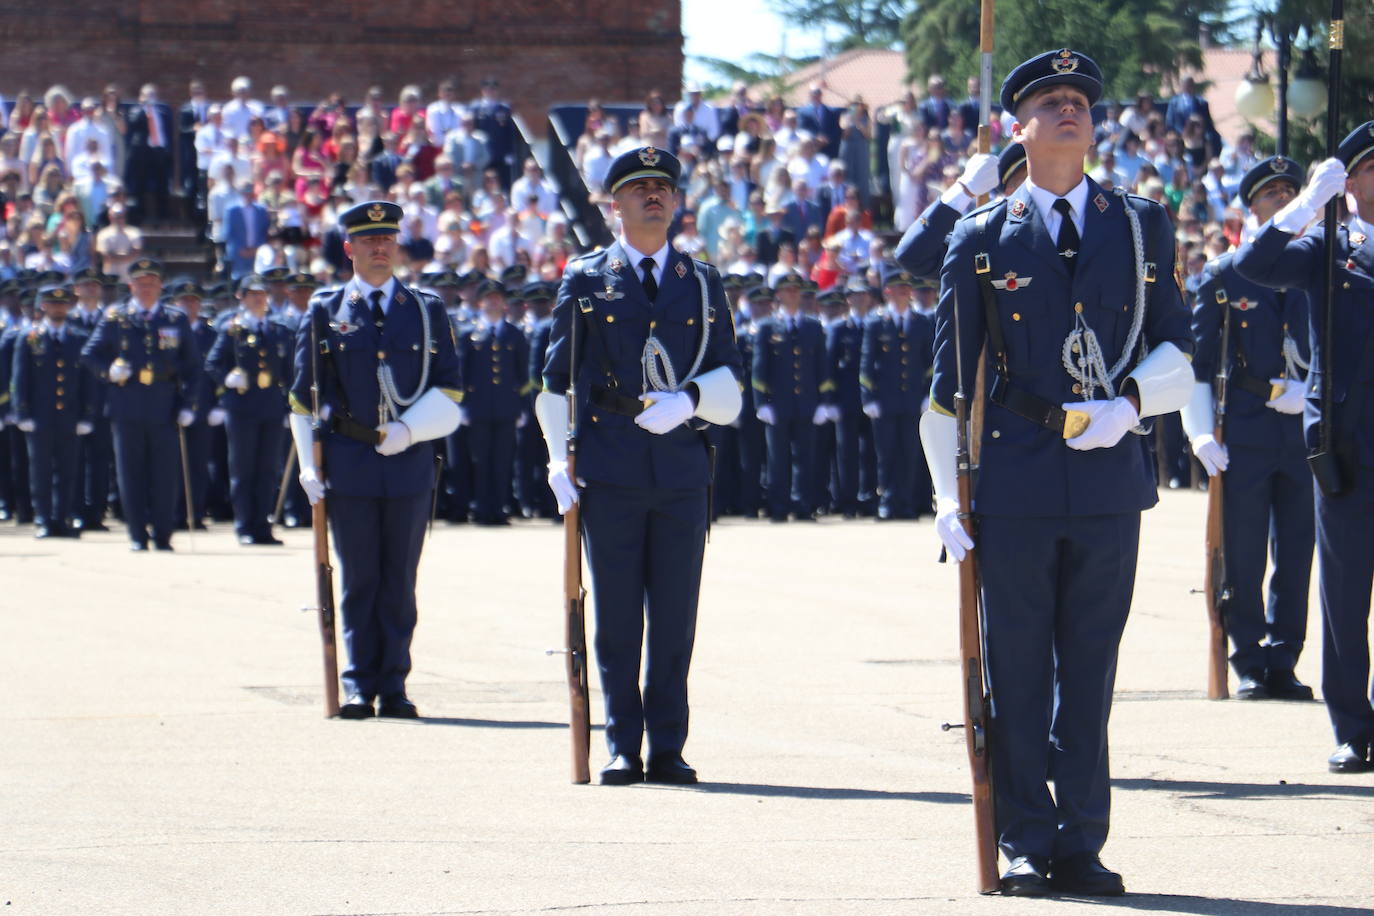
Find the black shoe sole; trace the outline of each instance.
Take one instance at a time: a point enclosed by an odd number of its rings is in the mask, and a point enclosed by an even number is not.
[[[644,782],[644,773],[635,771],[614,771],[607,773],[602,773],[599,777],[599,784],[605,786],[617,786],[634,785]]]
[[[1051,890],[1047,882],[1043,881],[1036,882],[1002,879],[1000,892],[1003,896],[1024,897],[1046,897],[1050,895]]]
[[[400,719],[419,719],[418,711],[414,708],[404,709],[398,709],[390,707],[380,707],[377,712],[377,717]]]
[[[1328,762],[1328,772],[1335,774],[1358,774],[1374,771],[1374,764],[1357,762],[1341,764],[1335,764]]]
[[[1078,885],[1071,882],[1059,883],[1055,882],[1051,878],[1050,887],[1053,893],[1071,896],[1100,897],[1110,897],[1123,896],[1125,892],[1124,885],[1098,885],[1092,884]]]
[[[374,717],[376,714],[371,706],[363,706],[355,704],[341,706],[339,713],[339,718],[350,720],[361,720]]]

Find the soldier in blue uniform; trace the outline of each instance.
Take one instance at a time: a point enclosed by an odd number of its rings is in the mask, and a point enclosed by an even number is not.
[[[980,353],[987,344],[987,407],[981,430],[981,462],[974,493],[985,618],[986,664],[992,701],[991,754],[999,844],[1009,863],[1001,884],[1006,895],[1122,894],[1123,880],[1099,861],[1110,821],[1107,729],[1119,643],[1133,595],[1141,511],[1156,502],[1153,477],[1136,435],[1141,419],[1180,409],[1193,385],[1189,313],[1173,280],[1174,236],[1165,209],[1145,199],[1104,191],[1083,174],[1083,159],[1094,135],[1090,109],[1102,92],[1101,72],[1090,58],[1066,48],[1032,58],[1011,71],[1000,92],[1004,108],[1015,113],[1013,138],[1027,148],[1028,178],[1014,194],[959,220],[942,269],[930,410],[921,419],[921,432],[937,495],[937,532],[950,555],[961,561],[973,544],[961,525],[956,491],[954,393],[973,395]]]
[[[1233,593],[1225,608],[1225,624],[1233,649],[1230,660],[1239,681],[1234,694],[1238,699],[1312,699],[1312,690],[1297,680],[1294,669],[1305,640],[1315,527],[1311,475],[1307,467],[1301,416],[1305,403],[1309,316],[1306,292],[1296,288],[1275,291],[1240,276],[1227,253],[1209,264],[1197,293],[1193,323],[1197,351],[1192,365],[1197,382],[1181,418],[1195,455],[1211,478],[1223,471],[1226,581]],[[1271,156],[1250,169],[1241,181],[1240,197],[1252,214],[1248,226],[1264,225],[1295,196],[1305,173],[1293,159]],[[1220,361],[1228,376],[1223,447],[1214,439],[1214,380]],[[1229,350],[1222,354],[1223,318],[1229,310]],[[1267,604],[1263,591],[1266,564],[1273,557]]]
[[[771,521],[786,522],[790,509],[798,521],[814,520],[810,486],[813,476],[815,428],[826,421],[834,383],[829,376],[824,331],[818,319],[801,314],[803,278],[791,273],[778,276],[773,289],[779,311],[759,325],[754,342],[752,383],[755,392],[756,416],[765,426],[768,468],[768,505]]]
[[[745,288],[750,317],[739,322],[736,339],[745,375],[741,409],[737,418],[739,425],[739,512],[747,518],[757,518],[766,503],[766,486],[764,480],[767,453],[765,425],[758,417],[752,375],[754,345],[757,338],[759,325],[771,316],[774,303],[772,291],[766,286],[759,284]]]
[[[187,427],[195,420],[197,386],[200,376],[202,358],[186,314],[160,303],[163,269],[159,261],[144,256],[129,266],[131,297],[123,304],[110,306],[82,352],[84,364],[109,382],[107,406],[112,423],[120,501],[133,551],[147,551],[149,527],[157,550],[171,551],[177,493],[182,488],[177,426]]]
[[[108,531],[104,518],[108,507],[112,476],[112,435],[110,422],[106,412],[106,390],[108,383],[83,365],[82,370],[88,377],[89,412],[93,426],[92,432],[80,438],[78,446],[78,479],[74,499],[77,506],[76,522],[83,531]],[[100,272],[91,267],[74,274],[73,287],[76,301],[67,318],[68,326],[80,329],[88,337],[93,333],[105,310],[102,304],[102,280]]]
[[[527,405],[527,410],[532,412],[534,395],[542,389],[542,368],[547,352],[552,329],[551,304],[558,291],[555,284],[535,281],[524,286],[523,297],[527,305],[526,320],[528,328],[529,353],[528,362],[530,396]],[[520,431],[525,443],[522,474],[524,488],[532,515],[555,520],[559,518],[556,502],[547,482],[548,452],[536,424],[525,424]]]
[[[45,286],[38,294],[43,318],[18,340],[14,356],[12,394],[17,426],[27,439],[31,497],[33,503],[37,538],[80,536],[80,528],[71,524],[80,506],[76,498],[78,438],[89,435],[93,428],[89,389],[91,382],[80,362],[81,351],[88,337],[84,331],[67,323],[66,316],[76,297],[67,286]]]
[[[917,480],[923,478],[918,425],[929,390],[928,371],[932,362],[934,323],[931,318],[912,309],[912,276],[895,262],[884,265],[883,280],[886,308],[867,319],[863,331],[860,380],[864,412],[873,422],[878,468],[878,520],[913,520],[929,508],[929,493],[916,493]]]
[[[281,545],[281,541],[272,534],[270,517],[281,471],[283,419],[287,414],[286,390],[290,381],[296,332],[267,314],[267,285],[260,275],[248,274],[239,283],[240,310],[221,325],[206,359],[205,371],[220,393],[217,408],[225,413],[231,496],[236,534],[241,545]]]
[[[860,373],[865,319],[856,309],[856,301],[865,312],[870,289],[863,277],[856,274],[850,278],[842,292],[844,313],[827,327],[826,344],[828,366],[831,378],[835,384],[834,398],[828,412],[835,424],[835,469],[834,486],[836,507],[845,519],[857,519],[859,510],[860,460],[861,433],[859,421],[863,418]]]
[[[510,496],[515,455],[517,424],[527,417],[527,399],[531,390],[528,343],[519,329],[506,320],[506,290],[496,281],[486,280],[479,285],[476,295],[481,318],[476,326],[458,342],[464,394],[463,410],[472,465],[475,498],[474,521],[480,525],[508,526],[507,502]]]
[[[16,426],[17,421],[10,395],[10,382],[13,370],[15,352],[21,336],[31,327],[30,310],[23,284],[18,278],[11,278],[0,291],[6,303],[6,323],[0,334],[0,472],[3,472],[4,520],[12,519],[21,524],[31,524],[34,518],[30,495],[27,448],[23,433]]]
[[[216,386],[200,366],[197,370],[194,421],[185,428],[187,475],[190,482],[192,505],[191,517],[195,530],[205,530],[206,504],[210,481],[212,427],[224,423],[224,414],[216,408]],[[215,341],[216,332],[207,317],[202,314],[202,291],[198,283],[188,278],[181,278],[170,283],[168,288],[174,305],[186,315],[196,341],[197,351],[203,358]],[[184,485],[178,489],[177,530],[185,530],[187,516]]]
[[[701,431],[702,423],[728,424],[739,413],[741,365],[727,301],[716,269],[676,252],[667,241],[680,165],[668,151],[646,146],[614,159],[603,184],[621,224],[621,234],[610,247],[567,264],[554,311],[554,326],[544,371],[545,389],[535,402],[550,454],[550,483],[562,511],[580,499],[596,621],[595,646],[606,710],[605,734],[612,760],[600,773],[601,783],[622,785],[644,780],[678,784],[695,783],[698,775],[681,756],[688,730],[687,677],[691,659],[708,515],[709,456]],[[577,484],[568,475],[566,447],[569,418],[565,393],[571,381],[571,333],[577,321]],[[647,731],[648,766],[640,754]],[[642,693],[640,686],[641,659],[645,660]]]
[[[1313,385],[1305,411],[1306,445],[1315,452],[1320,447],[1321,386],[1331,384],[1335,406],[1330,447],[1338,464],[1340,491],[1326,492],[1316,479],[1316,539],[1319,562],[1319,592],[1324,623],[1322,691],[1338,746],[1327,762],[1330,772],[1355,773],[1373,770],[1374,705],[1371,701],[1368,631],[1371,585],[1374,580],[1374,540],[1369,531],[1374,513],[1374,349],[1374,167],[1374,123],[1364,123],[1342,141],[1335,157],[1317,165],[1304,189],[1234,255],[1234,268],[1243,276],[1270,287],[1304,289],[1310,298]],[[1343,191],[1355,201],[1355,212],[1337,229],[1332,338],[1335,352],[1326,353],[1324,230],[1320,225],[1305,231],[1327,202]]]
[[[320,285],[310,274],[298,272],[287,276],[285,283],[287,303],[273,314],[269,303],[269,316],[288,328],[293,335],[297,332],[308,310],[310,300]],[[291,474],[286,480],[286,493],[282,503],[282,525],[288,528],[308,527],[310,523],[309,504],[295,474]],[[289,462],[291,443],[288,438],[284,442],[283,460]],[[272,284],[269,282],[269,298]]]
[[[411,668],[410,645],[417,618],[415,584],[435,480],[432,441],[448,435],[458,426],[462,393],[454,337],[440,300],[409,289],[395,279],[401,207],[385,201],[367,201],[350,208],[340,217],[345,253],[353,262],[354,277],[343,286],[317,293],[296,336],[293,384],[290,389],[291,427],[303,488],[312,505],[328,493],[327,508],[342,580],[341,615],[349,665],[342,675],[346,696],[339,715],[353,720],[381,715],[412,719],[419,713],[406,695],[405,680]],[[328,412],[323,444],[324,468],[315,466],[311,437],[312,365],[318,362],[321,412]],[[312,362],[312,341],[319,346]]]
[[[944,192],[906,230],[895,251],[895,259],[915,278],[928,279],[937,277],[944,259],[948,238],[959,218],[969,211],[977,197],[996,189],[1004,196],[1014,193],[1026,177],[1024,146],[1014,142],[1007,145],[997,157],[986,154],[976,154],[970,157],[959,180]]]

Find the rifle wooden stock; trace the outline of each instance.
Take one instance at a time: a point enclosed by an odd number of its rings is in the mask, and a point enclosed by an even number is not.
[[[565,549],[564,557],[565,655],[570,707],[570,732],[572,759],[572,781],[578,785],[590,782],[589,757],[590,737],[589,684],[585,623],[585,590],[582,583],[582,537],[580,521],[580,504],[575,503],[564,516]],[[575,480],[574,455],[568,455],[568,470],[570,478]]]
[[[1210,700],[1229,698],[1227,639],[1224,618],[1225,603],[1229,597],[1229,587],[1226,582],[1223,524],[1223,490],[1222,473],[1210,478],[1208,489],[1208,505],[1205,540],[1206,562],[1204,592],[1206,597],[1209,627],[1207,694]],[[1220,442],[1219,425],[1216,434]]]
[[[333,582],[333,571],[330,563],[325,499],[321,499],[312,506],[312,526],[314,541],[314,557],[316,569],[316,593],[323,658],[326,718],[338,716],[340,707]],[[314,460],[317,468],[323,469],[323,449],[318,428],[312,446]]]

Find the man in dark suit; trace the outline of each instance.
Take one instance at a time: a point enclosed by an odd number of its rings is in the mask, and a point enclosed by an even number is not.
[[[926,127],[942,130],[948,125],[949,114],[952,107],[946,96],[946,85],[943,76],[936,74],[929,77],[927,84],[928,97],[919,104],[918,112]]]
[[[830,159],[838,157],[840,136],[838,112],[825,105],[823,99],[823,87],[818,83],[813,83],[810,88],[807,105],[799,106],[797,110],[799,128],[814,134],[821,151]]]
[[[180,171],[180,183],[184,194],[194,205],[197,216],[203,220],[204,216],[206,188],[199,185],[195,140],[197,132],[209,119],[209,110],[211,103],[206,94],[203,82],[197,78],[189,83],[190,99],[179,108],[178,115],[178,138],[177,159]]]
[[[489,165],[497,170],[504,189],[509,190],[513,181],[515,136],[515,129],[510,106],[498,97],[499,82],[493,76],[482,79],[480,97],[472,101],[469,108],[474,117],[476,127],[486,138]]]
[[[766,212],[767,224],[756,232],[755,241],[756,254],[759,262],[770,267],[777,261],[779,249],[783,244],[790,244],[796,247],[798,237],[784,223],[785,210],[775,204],[770,206]]]
[[[389,191],[396,181],[396,172],[402,161],[401,156],[396,152],[397,138],[395,134],[389,132],[382,134],[383,151],[370,162],[369,172],[372,182],[384,191]]]
[[[1195,114],[1202,119],[1209,141],[1217,134],[1207,101],[1196,94],[1196,83],[1192,77],[1185,77],[1182,81],[1179,93],[1170,99],[1167,105],[1165,116],[1166,129],[1182,134],[1190,118]],[[1220,149],[1219,142],[1213,149]]]
[[[159,102],[156,85],[149,83],[141,87],[138,104],[130,109],[127,119],[125,176],[124,181],[134,212],[131,222],[138,225],[151,215],[164,220],[168,216],[169,186],[172,175],[171,140],[171,119],[167,107]]]
[[[256,201],[255,189],[252,180],[243,180],[239,186],[241,201],[227,208],[225,214],[225,260],[230,276],[235,282],[252,272],[257,248],[266,241],[270,219],[266,208]]]
[[[817,204],[810,200],[811,191],[803,181],[795,181],[793,187],[795,200],[785,207],[783,223],[796,239],[804,238],[808,229],[815,227],[823,231],[827,214]]]

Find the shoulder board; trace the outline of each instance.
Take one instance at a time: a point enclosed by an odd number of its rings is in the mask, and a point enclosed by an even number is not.
[[[601,248],[574,257],[569,259],[568,264],[571,265],[578,262],[588,260],[605,255],[607,249]]]
[[[1233,252],[1227,252],[1209,261],[1204,268],[1205,275],[1209,280],[1217,277],[1230,266],[1233,258]]]
[[[974,217],[983,212],[989,212],[999,207],[1004,207],[1010,198],[1003,197],[996,200],[988,202],[980,207],[976,207],[963,215],[962,219],[966,219]]]

